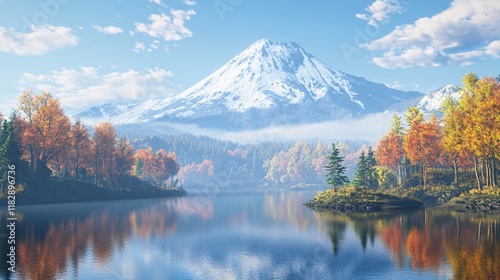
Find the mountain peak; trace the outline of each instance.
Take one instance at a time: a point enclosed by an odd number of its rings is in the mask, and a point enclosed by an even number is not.
[[[427,93],[419,102],[418,107],[428,112],[435,112],[440,110],[445,99],[449,96],[454,100],[458,100],[461,95],[460,87],[453,84],[451,84],[441,87],[436,90]]]
[[[404,92],[389,88],[384,85],[371,82],[363,78],[344,73],[329,66],[310,54],[295,42],[274,42],[262,38],[237,55],[219,69],[185,91],[157,102],[146,101],[113,118],[116,123],[133,123],[164,120],[165,121],[196,123],[209,126],[231,126],[235,128],[264,127],[271,124],[307,123],[360,116],[369,113],[382,112],[392,105],[422,95],[416,92]]]
[[[243,57],[274,57],[277,59],[284,59],[288,58],[292,56],[304,56],[302,55],[310,56],[300,45],[295,42],[274,42],[267,39],[260,39],[245,50],[236,56],[235,59]]]

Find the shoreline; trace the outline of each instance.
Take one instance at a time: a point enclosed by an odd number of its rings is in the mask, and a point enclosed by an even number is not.
[[[424,202],[416,197],[408,196],[400,196],[377,190],[361,189],[351,187],[347,187],[334,191],[331,189],[320,192],[313,198],[305,203],[304,205],[316,211],[348,212],[357,213],[385,212],[425,208],[444,208],[459,212],[480,213],[500,213],[500,196],[471,194],[452,196],[445,200],[440,200],[441,196],[436,196],[437,200],[430,203],[428,201]]]
[[[15,200],[16,206],[70,203],[82,202],[139,199],[162,197],[179,197],[186,196],[187,192],[183,189],[179,189],[161,190],[155,187],[142,182],[135,182],[135,187],[125,187],[121,190],[103,188],[88,182],[72,180],[60,180],[49,178],[30,178],[16,187],[17,191],[15,195]],[[7,206],[8,202],[7,197],[2,197],[0,200],[0,206]]]

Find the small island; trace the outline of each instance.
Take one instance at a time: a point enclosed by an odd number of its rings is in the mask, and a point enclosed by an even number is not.
[[[416,199],[401,197],[379,191],[368,189],[362,189],[351,186],[349,187],[344,187],[337,190],[333,189],[329,189],[318,193],[314,198],[304,204],[312,209],[321,211],[330,210],[342,212],[373,212],[391,210],[402,210],[423,208],[424,204]]]

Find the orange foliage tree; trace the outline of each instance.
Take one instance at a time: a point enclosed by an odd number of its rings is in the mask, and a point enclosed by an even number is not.
[[[425,188],[427,179],[427,172],[428,168],[437,163],[441,153],[441,136],[439,124],[439,120],[433,115],[430,120],[424,121],[418,118],[412,120],[410,127],[404,140],[404,148],[410,161],[414,165],[419,165],[422,171],[423,182]]]
[[[112,183],[113,172],[115,168],[114,155],[117,139],[116,131],[113,125],[108,122],[103,122],[96,125],[94,129],[95,129],[91,144],[92,165],[91,167],[94,177],[95,184],[99,184],[106,183],[110,188]]]
[[[120,187],[121,180],[127,175],[131,173],[134,162],[134,149],[133,147],[126,138],[120,138],[117,143],[114,154],[115,172],[116,179],[118,187]]]
[[[139,149],[134,156],[135,160],[135,175],[144,180],[159,187],[161,187],[169,178],[173,181],[173,177],[179,172],[180,164],[175,154],[173,153],[167,153],[161,149],[154,154],[152,152],[152,148],[146,149]]]
[[[192,184],[200,186],[204,186],[207,185],[214,173],[214,166],[212,161],[205,159],[204,161],[198,164],[194,163],[189,164],[182,167],[179,172],[179,177],[183,185],[184,184]]]
[[[403,147],[404,137],[403,130],[400,118],[394,115],[392,123],[392,127],[390,132],[380,140],[377,146],[375,153],[375,157],[379,165],[384,166],[390,169],[393,173],[397,175],[398,185],[400,185],[402,180],[402,162],[405,155],[405,151]]]
[[[398,184],[401,184],[401,162],[405,154],[403,147],[403,138],[401,135],[397,135],[395,132],[391,131],[388,135],[384,136],[379,142],[377,148],[375,152],[376,159],[380,166],[381,165],[387,167],[397,175],[398,180]]]
[[[500,109],[500,83],[491,77],[480,79],[475,75],[471,73],[465,76],[462,80],[464,84],[463,95],[458,104],[463,111],[464,119],[466,119],[463,131],[465,145],[471,150],[474,155],[475,170],[478,189],[482,189],[482,183],[493,186],[497,186],[496,177],[496,160],[500,154],[500,119],[499,115]],[[482,161],[483,167],[482,176],[479,175],[478,160]],[[483,183],[480,178],[484,178]]]
[[[71,124],[69,118],[65,115],[58,99],[53,97],[50,93],[44,93],[37,95],[32,91],[27,91],[22,93],[18,107],[24,115],[23,126],[24,130],[22,136],[23,158],[29,162],[31,172],[38,175],[49,176],[51,172],[47,166],[49,162],[56,159],[60,154],[64,152],[69,145],[69,134]]]
[[[89,167],[90,163],[90,140],[88,131],[78,118],[75,123],[71,128],[70,135],[70,150],[68,159],[70,163],[69,164],[71,174],[73,175],[75,179],[79,180],[81,176],[81,171]]]

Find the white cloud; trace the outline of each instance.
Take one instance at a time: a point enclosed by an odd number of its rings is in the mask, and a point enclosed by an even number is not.
[[[42,26],[30,26],[30,32],[24,33],[19,32],[12,28],[0,27],[0,51],[3,52],[19,55],[41,55],[55,50],[78,45],[78,38],[72,32],[71,28],[59,26],[44,25]]]
[[[451,64],[467,65],[478,59],[484,59],[489,57],[498,58],[500,46],[498,39],[500,35],[500,5],[491,0],[454,0],[449,8],[431,17],[420,18],[412,24],[400,26],[387,35],[362,46],[371,50],[385,50],[383,57],[373,57],[374,63],[384,68],[406,68],[418,66],[424,67]]]
[[[167,6],[161,1],[163,0],[149,0],[149,2],[151,2],[161,6]]]
[[[154,40],[149,46],[149,48],[147,50],[150,52],[154,50],[158,49],[159,45],[160,42],[158,40]]]
[[[165,41],[176,41],[180,40],[184,38],[188,38],[192,36],[192,32],[185,26],[185,21],[190,20],[192,15],[197,13],[193,10],[176,10],[172,9],[170,12],[170,16],[163,14],[153,14],[149,16],[150,24],[140,23],[135,23],[135,33],[144,33],[154,38],[161,38]]]
[[[500,40],[498,40],[491,42],[485,49],[485,53],[495,58],[500,58]]]
[[[369,24],[373,26],[377,26],[379,22],[387,21],[392,14],[401,13],[405,10],[400,5],[398,0],[377,0],[365,9],[369,14],[356,14],[356,17],[361,18],[359,19],[367,20]]]
[[[136,42],[134,46],[133,51],[137,53],[142,53],[146,51],[149,52],[151,52],[159,48],[159,46],[160,42],[157,40],[155,40],[146,47],[146,44],[141,42]]]
[[[98,106],[108,102],[119,104],[127,104],[135,102],[139,102],[151,98],[164,98],[176,92],[177,88],[170,82],[170,78],[174,75],[171,71],[159,68],[153,68],[141,71],[131,69],[121,72],[117,72],[102,73],[102,68],[90,67],[81,67],[76,69],[64,69],[52,71],[49,75],[38,75],[30,73],[23,73],[20,79],[21,90],[32,88],[39,91],[44,91],[51,92],[54,96],[58,97],[68,114],[78,113],[93,106]]]
[[[144,43],[138,42],[136,42],[134,46],[133,51],[137,53],[142,53],[146,49]]]
[[[97,25],[93,25],[93,28],[99,32],[103,34],[119,34],[123,32],[123,29],[119,27],[114,26],[110,26],[102,27]]]
[[[193,6],[196,5],[196,1],[190,0],[183,0],[184,3],[189,6]]]

